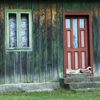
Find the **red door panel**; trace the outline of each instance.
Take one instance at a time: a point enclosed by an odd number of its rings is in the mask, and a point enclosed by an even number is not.
[[[65,26],[64,41],[64,61],[66,58],[66,61],[64,62],[66,69],[72,69],[87,68],[88,66],[88,40],[87,35],[88,37],[87,33],[88,29],[87,28],[87,18],[88,17],[84,16],[79,17],[81,16],[78,17],[72,16],[70,17],[66,17],[65,20],[65,24],[66,28]]]
[[[72,69],[87,68],[88,66],[92,67],[92,76],[93,74],[93,62],[92,45],[92,21],[91,12],[89,11],[63,11],[63,43],[64,65],[64,76],[66,76],[66,69]]]

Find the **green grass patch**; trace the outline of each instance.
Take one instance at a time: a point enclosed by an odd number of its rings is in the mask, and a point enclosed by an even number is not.
[[[0,93],[0,100],[99,100],[100,96],[100,91],[92,91],[78,92],[67,90],[62,89],[58,89],[56,90],[55,90],[51,92],[29,92],[31,93],[25,92],[14,92],[4,93]]]

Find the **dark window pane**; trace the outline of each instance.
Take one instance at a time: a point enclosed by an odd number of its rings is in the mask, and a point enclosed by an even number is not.
[[[17,27],[16,18],[16,14],[9,14],[9,48],[12,48],[17,47]]]
[[[29,15],[27,14],[21,14],[21,22],[20,35],[20,45],[21,49],[23,47],[29,47],[29,17],[28,19]]]

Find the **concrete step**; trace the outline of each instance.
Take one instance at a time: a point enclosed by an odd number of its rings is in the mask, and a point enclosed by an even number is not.
[[[0,87],[0,92],[14,92],[21,91],[19,92],[23,91],[28,92],[33,92],[38,91],[36,92],[41,91],[51,91],[55,89],[60,88],[59,82],[45,82],[43,83],[23,83],[9,84],[1,84]]]
[[[78,82],[74,83],[66,83],[64,84],[64,88],[69,89],[76,89],[83,88],[87,88],[100,87],[100,82]]]
[[[82,92],[95,91],[100,91],[100,88],[82,88],[78,89],[70,89],[73,91],[77,91],[75,92],[81,91],[79,92],[83,91]]]
[[[60,85],[62,88],[69,89],[74,89],[85,88],[89,88],[100,87],[100,77],[86,77],[84,78],[60,78],[59,82],[60,80]]]
[[[77,82],[93,82],[98,81],[99,82],[100,81],[100,77],[87,77],[83,78],[64,78],[64,83],[68,83]]]

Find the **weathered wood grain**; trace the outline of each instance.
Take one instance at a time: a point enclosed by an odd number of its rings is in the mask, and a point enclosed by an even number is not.
[[[5,52],[4,47],[4,43],[5,45],[4,40],[4,24],[5,26],[4,21],[4,2],[1,2],[0,5],[0,16],[1,14],[0,19],[0,83],[2,84],[6,81],[4,80],[5,78],[5,64],[4,66],[5,62],[4,58],[5,60],[5,58],[4,54],[5,56],[5,54],[4,50]]]
[[[49,3],[46,3],[46,28],[47,42],[47,65],[46,76],[46,80],[49,81],[51,76],[51,72],[52,62],[52,30],[51,32],[52,24],[51,19],[52,15],[50,14],[52,14],[51,10],[52,12],[51,8],[52,10],[51,2],[47,2]]]
[[[34,47],[33,53],[34,51],[34,60],[33,58],[34,62],[34,82],[39,82],[40,78],[39,75],[40,77],[39,63],[39,6],[38,2],[34,4],[34,1],[33,3],[34,5],[33,4],[34,9],[33,10],[34,14],[33,12],[33,17],[34,29],[33,27],[34,31],[33,29],[34,34],[33,32],[34,36],[33,37],[34,41],[33,39],[34,45],[33,49]]]
[[[21,59],[22,63],[21,61],[22,65],[22,76],[23,80],[21,81],[28,82],[27,79],[27,52],[22,52],[21,55]]]
[[[55,1],[53,4],[52,2],[52,49],[53,47],[52,52],[52,54],[53,58],[52,56],[53,60],[52,58],[53,62],[53,70],[52,68],[53,74],[55,76],[51,77],[55,80],[57,79],[58,65],[58,56],[57,51],[58,53],[57,49],[58,50],[57,46],[57,42],[58,38],[57,40],[58,35],[57,26],[57,5]]]
[[[39,20],[40,26],[40,27],[39,31],[40,29],[39,34],[39,39],[40,37],[39,46],[39,51],[40,65],[40,82],[45,82],[45,78],[46,76],[45,72],[46,68],[44,60],[45,60],[45,54],[44,56],[45,50],[45,31],[46,33],[45,26],[45,2],[41,3],[39,3],[39,7],[40,17],[39,15],[40,18],[40,22]]]
[[[46,24],[46,17],[47,19],[46,14],[46,2],[44,3],[45,5],[45,10],[44,14],[45,14],[44,27],[45,31],[44,32],[44,51],[43,56],[44,54],[44,60],[45,72],[44,71],[45,75],[45,81],[47,81],[47,36],[46,29],[47,31]]]
[[[32,82],[34,82],[35,70],[34,72],[35,66],[35,51],[34,53],[35,47],[34,49],[35,45],[35,41],[34,43],[35,35],[35,9],[34,11],[35,7],[35,3],[34,5],[33,1],[31,1],[32,5],[32,45],[33,43],[32,47],[33,51],[32,52],[31,59],[32,63],[31,68],[31,78]]]
[[[58,78],[63,76],[63,32],[62,13],[63,11],[86,10],[90,10],[92,14],[92,25],[93,45],[93,51],[94,65],[96,66],[96,70],[100,69],[100,60],[99,62],[100,56],[100,27],[100,3],[99,1],[94,3],[95,2],[84,1],[84,0],[76,2],[76,1],[71,2],[71,1],[66,0],[54,2],[55,1],[48,1],[46,2],[38,0],[39,1],[28,0],[30,1],[22,1],[18,0],[16,1],[10,0],[12,1],[0,1],[0,84],[5,83],[27,82],[38,82],[53,81],[58,80]],[[24,52],[6,52],[5,49],[5,26],[4,28],[5,22],[4,17],[5,17],[4,13],[5,9],[31,9],[32,11],[32,45],[33,51],[29,52],[30,51]]]
[[[57,3],[57,42],[58,52],[57,50],[58,54],[58,77],[63,77],[63,39],[62,26],[63,28],[62,23],[62,17],[63,5],[63,1],[62,3],[58,2]]]
[[[11,75],[13,75],[11,72],[12,68],[11,70],[11,59],[9,59],[11,54],[5,51],[5,83],[11,83]],[[5,8],[6,9],[10,9],[11,7],[10,6],[10,2],[5,2],[4,6],[5,5],[4,9]],[[3,13],[4,15],[4,12]],[[4,16],[3,15],[3,17],[4,17]],[[4,44],[4,46],[5,46],[5,45]],[[13,62],[12,61],[12,63],[13,63]]]
[[[21,74],[20,70],[21,72],[20,67],[20,53],[19,52],[15,52],[14,55],[14,61],[15,59],[14,64],[14,68],[15,72],[14,75],[15,73],[14,79],[16,83],[20,82],[20,72]],[[24,59],[23,58],[23,60],[24,60]],[[12,63],[13,63],[13,62],[12,61]],[[24,61],[24,63],[25,63],[25,62]],[[10,68],[10,70],[11,70],[11,69]],[[11,76],[12,76],[12,75],[11,74]]]

